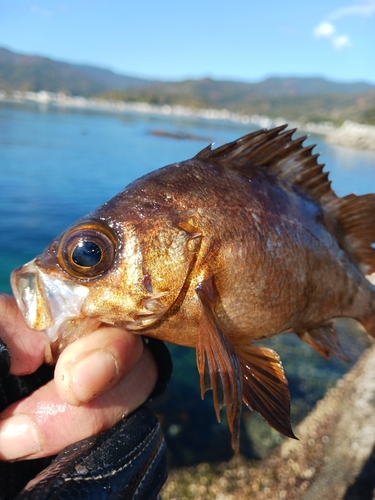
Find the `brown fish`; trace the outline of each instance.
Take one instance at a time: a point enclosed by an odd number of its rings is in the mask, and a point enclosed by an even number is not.
[[[371,336],[375,336],[375,287],[364,277],[375,271],[375,195],[337,197],[331,189],[327,174],[312,153],[313,146],[303,147],[304,138],[292,139],[293,131],[286,131],[284,126],[269,131],[261,130],[213,150],[208,146],[190,160],[170,165],[142,177],[104,205],[81,219],[50,244],[43,254],[12,273],[12,288],[30,328],[47,330],[56,353],[78,336],[91,331],[101,323],[113,324],[136,333],[195,348],[202,393],[211,387],[218,419],[221,406],[225,405],[234,448],[237,452],[241,399],[251,409],[258,411],[270,425],[285,435],[293,437],[290,421],[290,397],[286,378],[278,355],[272,350],[251,343],[292,331],[322,355],[344,358],[332,321],[340,316],[359,320]]]

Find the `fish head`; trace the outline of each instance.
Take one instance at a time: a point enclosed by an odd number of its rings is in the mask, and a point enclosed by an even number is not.
[[[102,323],[109,324],[132,330],[143,330],[159,320],[183,294],[189,274],[192,269],[200,242],[200,236],[189,225],[176,223],[163,216],[139,221],[114,218],[106,205],[103,211],[99,209],[89,217],[81,219],[52,242],[41,255],[13,272],[11,278],[12,289],[27,324],[32,329],[45,330],[51,343],[55,343],[55,352],[59,353],[68,344],[77,338],[94,330]]]

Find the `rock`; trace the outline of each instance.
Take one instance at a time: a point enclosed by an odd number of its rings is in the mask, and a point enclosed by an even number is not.
[[[328,142],[345,146],[363,149],[370,149],[375,150],[375,126],[365,125],[346,120],[341,127],[328,130],[325,135],[326,142]]]
[[[267,461],[267,468],[280,478],[275,486],[275,492],[285,491],[287,500],[297,499],[312,500],[326,498],[335,500],[364,497],[346,496],[354,491],[356,482],[359,489],[362,474],[375,449],[375,345],[372,345],[358,362],[326,395],[309,415],[296,429],[296,434],[301,441],[285,441],[273,456]],[[375,467],[372,472],[373,483],[370,487],[375,489]],[[272,495],[267,498],[282,498]],[[291,477],[294,484],[290,484]]]
[[[325,396],[294,431],[300,441],[287,439],[272,452],[269,458],[253,464],[239,456],[228,463],[215,466],[204,464],[195,468],[173,471],[162,496],[164,500],[174,499],[231,500],[276,500],[280,499],[293,500],[375,500],[375,344],[373,344],[353,367]]]

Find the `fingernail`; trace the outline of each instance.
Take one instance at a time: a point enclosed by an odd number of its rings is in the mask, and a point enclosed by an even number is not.
[[[116,360],[110,352],[102,350],[90,354],[84,358],[67,368],[65,373],[68,377],[67,383],[70,391],[73,392],[78,402],[88,402],[94,398],[105,389],[105,387],[113,382],[118,373],[118,368]]]
[[[41,449],[39,437],[36,426],[30,417],[24,414],[19,414],[3,420],[0,420],[0,458],[3,460],[13,460],[23,458],[40,451]]]

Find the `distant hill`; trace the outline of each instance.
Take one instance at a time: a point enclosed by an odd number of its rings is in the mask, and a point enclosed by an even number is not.
[[[66,92],[73,95],[92,96],[110,89],[121,89],[140,88],[146,85],[151,85],[154,81],[129,76],[121,75],[110,70],[86,65],[79,65],[57,61],[44,57],[19,54],[4,48],[0,48],[0,89],[7,90],[27,90],[37,92],[41,90],[46,90],[52,92]]]
[[[239,113],[266,115],[273,118],[282,117],[288,120],[296,120],[304,123],[308,121],[331,121],[338,124],[347,119],[364,123],[375,124],[375,86],[363,82],[345,83],[329,81],[322,78],[275,78],[267,79],[258,83],[249,83],[225,81],[217,81],[208,79],[158,83],[140,88],[109,91],[102,94],[102,98],[127,101],[138,101],[161,105],[166,104],[175,105],[179,104],[195,108],[226,108]]]
[[[287,77],[283,78],[279,77],[271,77],[259,83],[251,84],[252,89],[251,94],[265,97],[271,95],[275,97],[284,96],[296,96],[319,95],[332,94],[336,93],[341,94],[356,94],[363,93],[375,90],[375,86],[365,82],[337,82],[318,77]]]
[[[272,77],[256,83],[216,80],[208,78],[175,82],[165,82],[140,78],[119,74],[107,69],[56,61],[45,57],[18,54],[7,49],[0,47],[0,91],[20,90],[61,92],[88,97],[99,96],[107,99],[146,102],[156,104],[179,104],[197,108],[226,108],[240,113],[259,114],[275,117],[281,116],[288,120],[311,121],[331,121],[339,123],[346,119],[367,123],[375,123],[375,85],[364,82],[337,82],[317,77]]]

